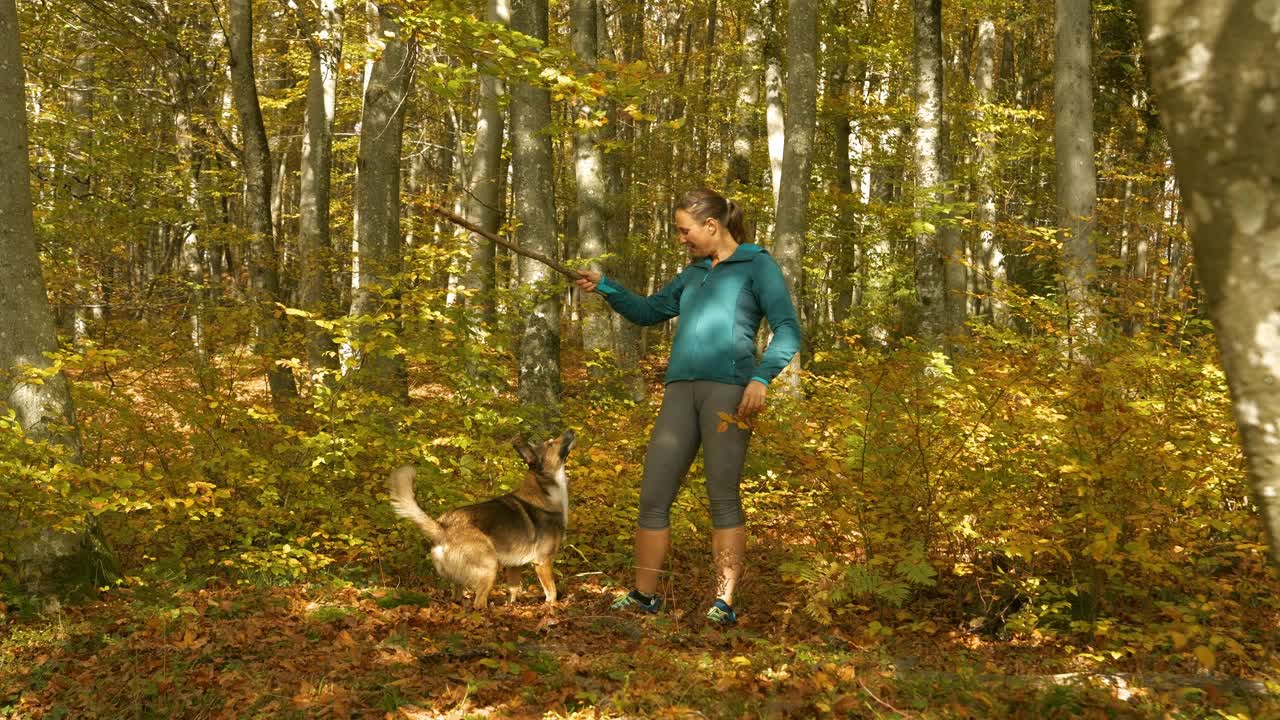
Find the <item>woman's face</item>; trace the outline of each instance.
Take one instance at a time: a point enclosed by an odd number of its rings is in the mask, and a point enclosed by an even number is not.
[[[711,255],[717,247],[719,240],[718,223],[710,219],[703,221],[698,220],[685,210],[677,209],[674,215],[675,224],[677,228],[679,242],[686,247],[692,259],[697,260]]]

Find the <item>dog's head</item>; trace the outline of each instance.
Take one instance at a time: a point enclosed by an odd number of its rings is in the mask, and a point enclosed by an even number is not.
[[[538,444],[532,444],[520,437],[513,439],[513,445],[531,471],[546,477],[554,476],[564,467],[567,457],[576,437],[572,430],[568,430],[561,435]]]

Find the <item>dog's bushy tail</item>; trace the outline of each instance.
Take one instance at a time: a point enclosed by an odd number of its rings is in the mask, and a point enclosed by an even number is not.
[[[391,506],[396,514],[413,522],[435,543],[441,543],[444,537],[444,529],[438,522],[426,514],[418,505],[414,497],[414,480],[417,472],[412,465],[405,465],[394,471],[390,476],[388,482]]]

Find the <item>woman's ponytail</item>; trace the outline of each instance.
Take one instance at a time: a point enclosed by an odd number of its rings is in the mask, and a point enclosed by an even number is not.
[[[732,199],[726,200],[727,208],[722,223],[738,243],[745,242],[745,229],[744,214],[741,208]]]

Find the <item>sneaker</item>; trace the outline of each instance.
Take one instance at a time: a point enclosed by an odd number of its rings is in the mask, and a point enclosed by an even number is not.
[[[709,622],[723,626],[732,626],[736,624],[737,620],[736,613],[733,608],[721,599],[717,598],[706,614],[706,617]]]
[[[656,595],[651,597],[633,589],[628,594],[620,596],[612,603],[611,608],[615,610],[633,610],[644,613],[651,614],[657,613],[662,607],[662,599]]]

